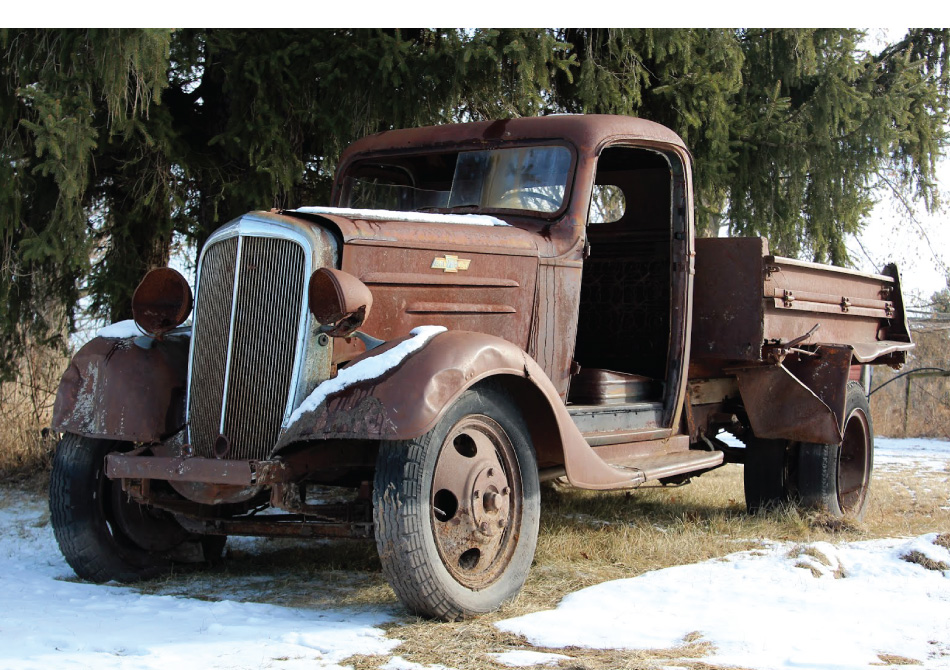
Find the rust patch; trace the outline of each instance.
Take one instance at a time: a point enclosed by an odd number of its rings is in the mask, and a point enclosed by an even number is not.
[[[185,337],[169,337],[162,341],[156,341],[147,349],[135,345],[132,339],[94,338],[75,355],[61,381],[54,406],[52,426],[55,430],[74,433],[89,437],[141,442],[159,441],[180,430],[184,423],[187,362],[189,340]]]

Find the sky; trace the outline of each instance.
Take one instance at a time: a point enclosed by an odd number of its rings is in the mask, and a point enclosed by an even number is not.
[[[861,234],[850,238],[847,243],[850,258],[857,269],[868,272],[880,272],[886,263],[896,262],[900,270],[907,304],[918,305],[927,304],[933,293],[947,287],[950,268],[950,158],[945,153],[937,165],[937,182],[944,202],[939,210],[927,213],[918,203],[910,203],[915,211],[909,212],[906,206],[886,189],[877,192],[878,201]],[[869,28],[865,46],[872,51],[878,51],[885,43],[898,40],[908,28]],[[950,23],[950,17],[945,17],[945,23]]]
[[[896,262],[900,270],[905,294],[909,304],[926,304],[933,293],[946,288],[950,269],[950,210],[945,204],[938,212],[928,213],[921,208],[914,216],[908,216],[906,209],[886,192],[880,195],[880,200],[869,218],[866,226],[860,234],[849,239],[847,243],[850,258],[858,269],[868,272],[879,272],[887,262]],[[945,200],[950,200],[950,161],[945,158],[940,163],[938,179]]]

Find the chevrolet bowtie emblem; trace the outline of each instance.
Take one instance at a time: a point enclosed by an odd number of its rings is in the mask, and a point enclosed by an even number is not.
[[[445,273],[452,272],[464,271],[468,269],[471,262],[471,259],[461,259],[457,256],[448,254],[444,257],[437,257],[432,261],[431,269],[442,269]]]

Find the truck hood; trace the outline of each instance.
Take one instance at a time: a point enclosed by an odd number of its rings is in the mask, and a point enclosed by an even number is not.
[[[283,211],[284,216],[304,218],[315,224],[335,228],[343,240],[341,268],[363,281],[374,294],[373,310],[361,330],[384,340],[401,337],[417,326],[438,325],[453,330],[467,330],[494,333],[528,350],[540,259],[555,251],[543,225],[529,224],[512,225],[491,216],[358,210],[323,207]]]
[[[291,216],[302,215],[325,218],[337,228],[345,243],[352,244],[380,243],[387,246],[391,245],[438,250],[461,248],[509,256],[547,256],[551,253],[542,242],[546,236],[514,226],[496,217],[476,214],[448,214],[326,207],[303,207],[293,210],[283,210],[282,214]],[[532,228],[544,228],[536,224],[530,224]]]

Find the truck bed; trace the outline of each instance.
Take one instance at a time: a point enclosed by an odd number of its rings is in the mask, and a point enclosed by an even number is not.
[[[770,255],[767,240],[761,238],[705,238],[696,240],[696,252],[691,360],[713,359],[719,361],[758,362],[763,360],[763,346],[792,342],[814,331],[801,345],[824,344],[851,345],[857,362],[903,362],[905,351],[911,347],[896,267],[889,264],[882,274],[870,274]]]

